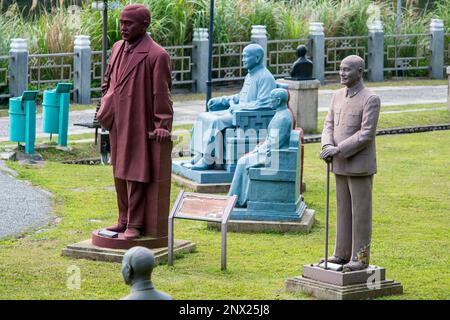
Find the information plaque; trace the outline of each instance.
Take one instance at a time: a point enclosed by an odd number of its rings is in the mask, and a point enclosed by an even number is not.
[[[171,212],[169,216],[168,227],[168,265],[173,265],[174,228],[174,219],[200,220],[204,221],[220,223],[221,225],[221,235],[222,239],[221,244],[221,269],[226,270],[226,254],[227,226],[228,220],[237,200],[237,196],[228,196],[196,193],[181,191],[179,194]]]

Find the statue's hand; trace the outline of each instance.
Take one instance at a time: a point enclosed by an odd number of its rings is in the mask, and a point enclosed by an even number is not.
[[[236,111],[240,110],[239,105],[235,104],[234,104],[230,106],[228,110],[229,110],[231,114],[235,113]]]
[[[209,111],[217,111],[226,109],[229,107],[229,103],[228,100],[223,97],[216,97],[218,98],[213,98],[208,101],[207,106]]]
[[[170,132],[168,130],[161,128],[157,128],[159,129],[155,129],[153,133],[154,133],[155,137],[157,142],[161,142],[165,140],[167,140],[170,135]]]
[[[331,161],[333,157],[334,156],[339,153],[339,151],[338,147],[328,145],[321,151],[320,155],[320,159],[324,160],[326,162],[331,162]]]

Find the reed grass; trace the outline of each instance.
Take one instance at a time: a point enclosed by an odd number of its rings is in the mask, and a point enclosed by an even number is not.
[[[270,39],[287,39],[302,38],[307,35],[309,22],[323,22],[326,36],[354,36],[367,34],[367,22],[378,15],[384,23],[386,35],[395,33],[396,10],[394,1],[348,0],[289,0],[285,1],[265,0],[215,0],[215,21],[214,42],[247,41],[250,37],[251,25],[266,24]],[[8,52],[10,38],[23,37],[29,39],[30,52],[68,52],[72,50],[75,35],[82,34],[90,35],[94,50],[100,50],[102,33],[101,12],[92,10],[90,1],[86,1],[80,11],[75,15],[62,5],[63,1],[56,1],[50,12],[42,9],[39,14],[28,14],[25,18],[15,3],[0,15],[0,53]],[[193,27],[208,27],[210,0],[138,0],[132,2],[146,4],[152,12],[152,23],[149,30],[155,40],[166,46],[187,44],[192,41]],[[445,20],[446,31],[450,33],[450,0],[436,0],[432,10],[419,8],[416,1],[408,1],[402,11],[402,27],[401,32],[406,34],[427,32],[431,17]],[[120,39],[119,26],[120,10],[109,10],[108,35],[110,44]],[[122,6],[128,4],[129,0],[119,0]]]

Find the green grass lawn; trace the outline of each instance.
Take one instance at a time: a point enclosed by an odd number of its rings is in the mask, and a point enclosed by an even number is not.
[[[450,113],[446,108],[446,104],[441,104],[424,104],[386,107],[382,107],[377,128],[382,129],[423,125],[441,124],[450,123]],[[318,133],[322,132],[324,122],[327,112],[319,112],[318,117]],[[424,110],[422,111],[414,112],[392,113],[383,113],[389,111],[397,111],[416,109]],[[437,109],[435,110],[426,110],[428,109]]]
[[[450,240],[449,236],[450,180],[450,135],[448,131],[377,137],[379,170],[374,183],[372,263],[386,267],[388,278],[402,282],[405,294],[384,299],[450,299]],[[7,163],[24,179],[53,193],[53,205],[56,222],[36,232],[29,232],[19,237],[0,240],[0,299],[117,299],[127,294],[130,289],[121,281],[120,264],[71,259],[61,256],[61,250],[67,245],[89,238],[92,230],[111,224],[116,220],[116,207],[111,166],[66,165],[48,161],[44,167],[21,166],[17,163]],[[303,264],[314,262],[323,256],[324,227],[325,165],[318,158],[320,144],[306,144],[305,149],[305,179],[307,190],[304,195],[307,205],[316,211],[317,222],[309,235],[268,233],[262,234],[230,233],[228,240],[228,271],[220,272],[220,232],[206,230],[205,222],[176,220],[175,231],[176,238],[191,240],[197,244],[197,251],[176,260],[173,268],[162,264],[154,270],[153,279],[157,288],[166,291],[178,299],[307,299],[306,295],[285,293],[283,287],[286,278],[299,275]],[[80,290],[67,290],[67,268],[73,265],[81,269],[82,284]],[[334,241],[335,212],[331,210],[331,242]],[[172,185],[171,204],[181,189]],[[334,187],[332,187],[331,207],[334,208]]]

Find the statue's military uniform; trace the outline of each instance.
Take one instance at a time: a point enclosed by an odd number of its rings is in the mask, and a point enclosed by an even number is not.
[[[351,88],[344,88],[337,91],[333,96],[330,108],[326,117],[322,137],[322,148],[329,145],[338,147],[339,153],[333,157],[332,169],[335,174],[336,180],[337,221],[335,256],[345,260],[359,261],[365,264],[369,263],[372,223],[372,191],[373,175],[377,172],[375,142],[376,130],[380,109],[380,101],[379,97],[366,88],[362,82]]]

